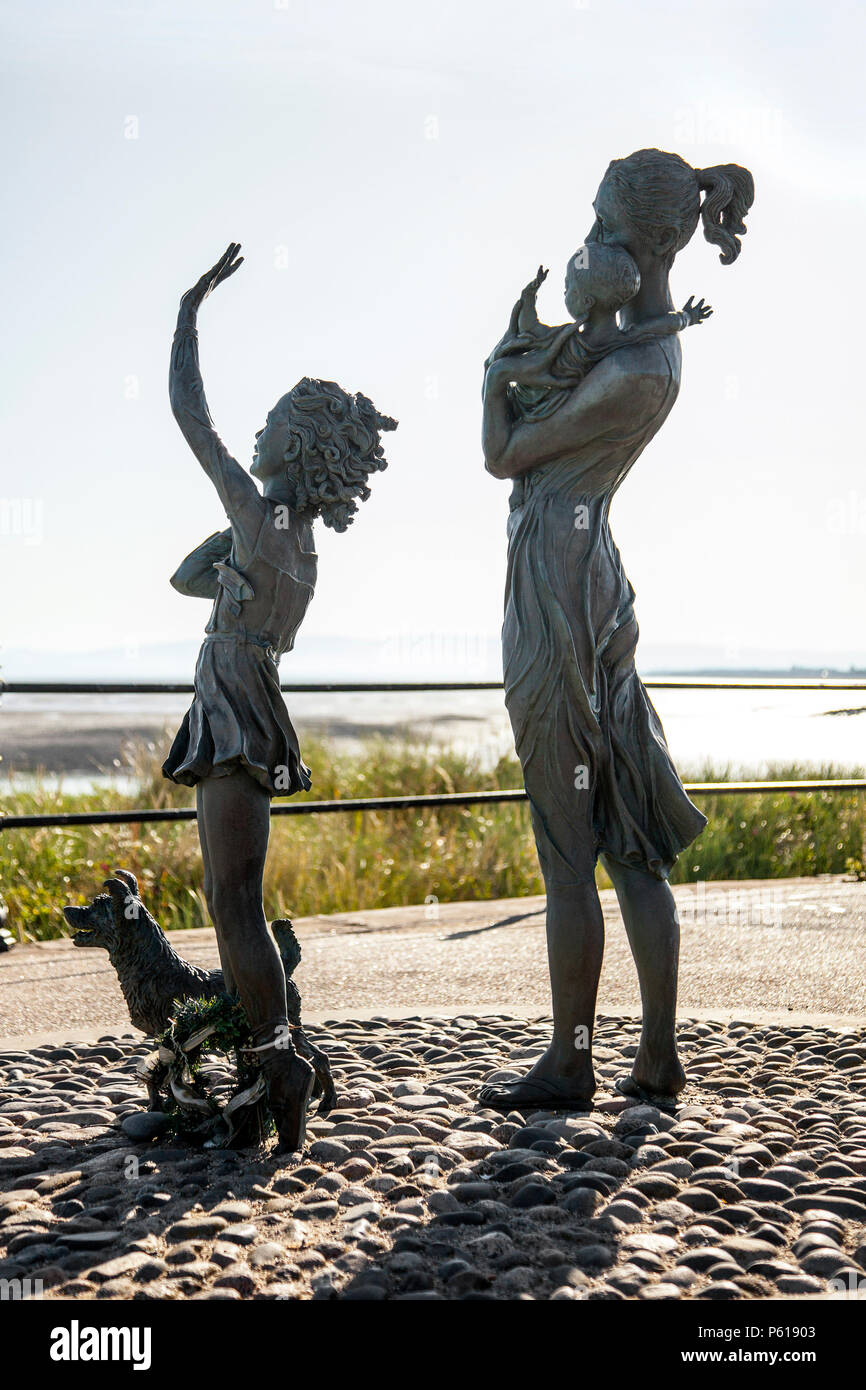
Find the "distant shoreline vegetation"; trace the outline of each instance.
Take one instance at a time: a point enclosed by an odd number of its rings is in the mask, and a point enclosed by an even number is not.
[[[265,906],[270,919],[424,903],[526,896],[543,893],[526,804],[282,818],[275,819],[265,884]],[[8,926],[22,940],[44,940],[67,935],[61,911],[64,904],[89,901],[112,870],[123,866],[136,874],[149,907],[165,930],[207,926],[196,825],[185,823],[7,831],[0,835],[0,883],[10,910]],[[676,883],[866,872],[866,792],[700,797],[700,807],[709,818],[707,829],[679,859],[671,879]],[[326,742],[305,741],[303,753],[315,772],[311,800],[503,789],[521,786],[520,765],[508,756],[489,769],[473,754],[374,737],[355,755]],[[28,777],[26,789],[11,778],[5,803],[8,815],[192,805],[191,790],[168,783],[160,774],[166,746],[152,743],[138,745],[128,754],[123,790],[103,786],[75,795]],[[862,768],[784,764],[765,768],[761,780],[864,777]],[[685,781],[732,781],[729,769],[707,766],[679,769]],[[609,886],[601,869],[599,885]],[[750,777],[738,769],[736,780]]]
[[[690,669],[686,671],[656,670],[642,672],[642,679],[648,680],[669,678],[687,679],[691,677],[698,679],[710,678],[717,679],[729,678],[770,680],[807,679],[832,680],[866,680],[866,668],[851,667],[847,669],[805,666],[793,666],[783,669],[772,667],[761,668],[751,667],[714,667]]]

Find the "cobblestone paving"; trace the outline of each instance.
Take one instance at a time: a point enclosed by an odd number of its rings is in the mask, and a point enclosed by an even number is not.
[[[340,1021],[314,1030],[332,1058],[342,1098],[327,1120],[312,1119],[304,1154],[278,1161],[270,1150],[206,1153],[163,1137],[136,1143],[119,1126],[147,1125],[137,1068],[151,1045],[128,1036],[0,1054],[0,1279],[39,1280],[45,1297],[91,1299],[740,1299],[817,1294],[866,1286],[866,1029],[842,1033],[827,1028],[682,1021],[680,1041],[690,1080],[676,1115],[617,1096],[611,1082],[628,1068],[637,1046],[637,1024],[629,1018],[602,1018],[597,1035],[598,1094],[591,1112],[500,1115],[474,1103],[479,1081],[524,1071],[548,1039],[549,1021],[498,1015]]]

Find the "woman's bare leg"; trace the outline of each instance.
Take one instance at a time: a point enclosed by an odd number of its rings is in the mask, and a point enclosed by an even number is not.
[[[676,1050],[676,1012],[680,931],[674,899],[668,883],[645,871],[604,858],[603,862],[616,890],[630,946],[638,972],[643,1012],[641,1041],[632,1067],[632,1079],[646,1091],[661,1095],[676,1095],[684,1088],[686,1078]]]
[[[604,952],[604,922],[595,882],[585,884],[569,886],[550,884],[547,889],[546,931],[553,1014],[553,1037],[550,1047],[530,1073],[580,1083],[581,1094],[591,1095],[595,1089],[591,1050],[597,994]]]
[[[604,950],[604,923],[597,890],[593,881],[571,886],[547,883],[547,941],[554,1021],[552,1041],[548,1049],[527,1074],[526,1082],[542,1081],[569,1098],[589,1100],[596,1091],[591,1049],[597,992]],[[481,1101],[502,1108],[510,1099],[519,1105],[521,1082],[511,1083],[492,1083],[482,1089]]]

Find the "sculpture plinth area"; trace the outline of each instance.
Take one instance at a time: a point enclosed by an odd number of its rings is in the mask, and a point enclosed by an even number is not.
[[[673,407],[680,387],[681,351],[677,333],[709,316],[703,301],[675,313],[668,283],[673,261],[701,223],[726,265],[736,260],[754,190],[751,174],[735,164],[697,171],[678,156],[649,148],[611,163],[595,196],[595,223],[566,272],[566,304],[574,322],[554,329],[539,323],[533,303],[542,270],[514,306],[508,330],[485,365],[482,445],[487,469],[495,478],[512,480],[503,644],[506,701],[525,780],[547,897],[547,931],[554,1023],[552,1044],[524,1079],[483,1089],[482,1103],[498,1109],[588,1105],[595,1091],[591,1046],[604,933],[594,869],[600,855],[617,893],[640,981],[644,1027],[631,1073],[617,1082],[623,1093],[669,1106],[686,1083],[674,1038],[680,927],[667,877],[677,855],[702,829],[706,820],[687,797],[669,755],[660,721],[636,672],[634,596],[607,523],[611,498]]]
[[[632,1070],[616,1083],[625,1095],[669,1108],[686,1082],[675,1039],[679,927],[667,876],[677,856],[707,823],[685,793],[668,751],[660,722],[636,672],[634,596],[608,525],[610,500],[674,406],[680,387],[681,334],[713,313],[701,298],[675,311],[668,283],[674,259],[701,224],[726,265],[736,260],[754,190],[750,173],[735,164],[697,171],[676,155],[647,149],[611,163],[594,199],[595,222],[566,272],[567,325],[547,326],[538,319],[535,296],[547,273],[541,268],[515,304],[507,330],[484,366],[483,445],[487,471],[512,484],[503,642],[505,696],[524,776],[547,897],[547,938],[553,1001],[553,1042],[525,1078],[482,1086],[481,1105],[502,1111],[586,1109],[593,1098],[592,1036],[603,947],[603,920],[594,878],[600,855],[615,887],[640,981],[644,1023]],[[276,404],[258,435],[250,474],[229,455],[211,423],[198,364],[197,315],[203,300],[243,263],[235,243],[182,299],[169,371],[172,408],[187,442],[218,493],[230,524],[186,557],[171,581],[181,593],[214,601],[195,672],[195,696],[162,770],[170,780],[195,787],[205,896],[218,941],[222,972],[199,972],[176,956],[145,907],[132,876],[120,871],[90,908],[66,909],[80,944],[108,947],[137,1025],[160,1038],[147,1083],[152,1109],[172,1102],[214,1146],[263,1137],[265,1099],[285,1153],[303,1146],[307,1108],[315,1092],[326,1111],[336,1099],[327,1058],[305,1036],[292,974],[300,952],[289,922],[267,925],[261,896],[272,797],[309,789],[312,780],[280,692],[277,662],[292,646],[316,583],[315,519],[342,532],[368,494],[368,475],[385,467],[380,434],[396,426],[363,395],[349,395],[333,382],[304,378]],[[194,1074],[203,1048],[216,1045],[237,1055],[238,1082],[228,1103],[218,1107]]]

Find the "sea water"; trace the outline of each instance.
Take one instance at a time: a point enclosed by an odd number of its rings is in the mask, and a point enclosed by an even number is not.
[[[800,768],[832,765],[847,770],[866,766],[866,691],[648,690],[661,719],[674,760],[682,771],[697,777],[705,767],[761,777],[772,764],[796,764]],[[63,789],[72,792],[106,780],[129,782],[120,751],[127,738],[151,740],[177,728],[189,703],[189,695],[6,695],[0,705],[0,774],[41,765],[48,774],[62,774]],[[287,704],[303,745],[304,736],[325,736],[354,752],[372,735],[439,747],[446,745],[474,753],[486,767],[514,749],[502,690],[286,694]]]

